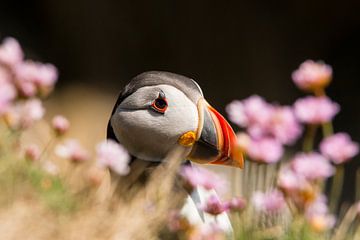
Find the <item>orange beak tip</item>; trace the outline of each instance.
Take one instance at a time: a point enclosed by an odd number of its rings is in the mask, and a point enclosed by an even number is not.
[[[218,121],[220,126],[219,127],[221,130],[223,137],[222,156],[217,160],[213,162],[211,162],[215,164],[228,165],[240,168],[244,168],[244,159],[242,151],[237,147],[237,138],[232,128],[226,119],[218,112],[213,108],[210,105],[209,110],[214,114]]]

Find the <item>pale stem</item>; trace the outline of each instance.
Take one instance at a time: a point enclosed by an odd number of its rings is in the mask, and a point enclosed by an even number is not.
[[[349,230],[357,215],[357,211],[356,210],[357,207],[358,206],[354,205],[349,208],[340,224],[335,232],[335,233],[331,239],[332,240],[341,240],[346,239],[346,236]]]
[[[342,165],[338,165],[336,168],[336,172],[334,177],[332,181],[332,184],[330,194],[330,199],[329,208],[331,212],[335,213],[339,202],[342,191],[343,182],[344,178],[344,166]]]

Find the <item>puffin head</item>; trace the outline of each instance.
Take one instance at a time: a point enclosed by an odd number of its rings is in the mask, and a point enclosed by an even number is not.
[[[112,112],[108,125],[108,138],[112,138],[126,147],[130,154],[142,160],[155,162],[163,160],[169,151],[179,144],[187,149],[189,160],[200,163],[222,164],[243,167],[243,157],[236,147],[236,137],[231,127],[224,117],[208,104],[204,97],[201,89],[195,81],[182,75],[166,72],[153,71],[143,73],[133,78],[120,94]]]

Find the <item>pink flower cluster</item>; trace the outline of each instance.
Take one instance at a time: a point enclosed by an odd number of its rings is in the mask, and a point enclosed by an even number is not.
[[[252,199],[252,203],[255,209],[258,211],[269,213],[275,213],[280,211],[284,209],[286,204],[285,201],[283,194],[279,191],[277,190],[273,190],[265,193],[261,192],[258,191],[253,193]]]
[[[201,209],[201,210],[205,212],[215,216],[227,211],[240,212],[246,207],[246,202],[243,198],[239,197],[235,197],[231,199],[228,201],[221,201],[218,197],[214,195],[210,195],[207,199],[204,205],[197,206]]]
[[[63,144],[59,144],[55,149],[55,153],[60,157],[64,158],[69,159],[74,162],[81,162],[85,161],[89,159],[89,154],[87,150],[85,150],[78,140],[74,139],[67,139]]]
[[[101,167],[107,167],[109,168],[116,173],[120,175],[127,175],[130,170],[129,166],[130,156],[125,148],[116,142],[112,140],[105,140],[97,145],[96,149],[97,161],[98,165]]]
[[[38,99],[34,98],[26,101],[20,101],[13,103],[13,105],[7,111],[5,116],[5,120],[9,127],[13,129],[24,129],[28,128],[33,125],[34,122],[39,120],[42,119],[45,113],[45,110],[43,106],[41,101]]]
[[[218,215],[230,209],[228,208],[230,207],[228,203],[224,203],[220,201],[220,200],[217,196],[213,195],[211,195],[207,200],[205,205],[203,206],[199,206],[201,210],[208,213],[212,215]]]
[[[332,160],[332,162],[336,164],[340,164],[345,162],[349,160],[359,153],[359,144],[352,141],[349,135],[345,133],[338,133],[336,134],[331,136],[324,139],[320,144],[320,150],[322,154],[331,160]]]
[[[322,89],[326,87],[330,83],[332,76],[332,67],[322,62],[315,62],[309,59],[300,65],[299,69],[295,70],[292,75],[292,78],[295,84],[301,89],[308,91],[314,91]]]
[[[320,124],[328,122],[332,120],[335,115],[340,111],[340,107],[337,103],[333,102],[327,97],[317,97],[310,96],[300,99],[295,102],[294,107],[295,113],[297,117],[301,122],[309,124]]]
[[[262,98],[256,95],[248,98],[242,101],[234,101],[227,106],[226,109],[230,119],[232,121],[241,127],[246,128],[249,135],[249,139],[246,149],[244,149],[251,159],[261,162],[270,163],[277,162],[283,154],[283,144],[290,145],[294,143],[300,136],[302,132],[302,128],[298,122],[291,107],[274,105],[268,103]]]
[[[37,98],[45,96],[51,92],[58,77],[57,69],[52,64],[44,64],[28,60],[24,60],[24,54],[18,42],[12,38],[6,38],[0,46],[0,116],[4,116],[9,126],[13,128],[27,128],[35,121],[41,119],[44,114],[44,110],[41,101]]]
[[[318,153],[312,152],[314,153],[303,153],[297,154],[294,158],[291,163],[291,167],[294,171],[296,173],[308,180],[319,180],[327,178],[333,175],[334,171],[334,168],[328,160],[320,154]]]
[[[70,126],[70,122],[64,116],[60,115],[56,115],[52,120],[52,126],[57,136],[61,136],[65,134],[68,130]]]
[[[52,90],[54,85],[57,80],[58,74],[56,68],[51,64],[44,64],[37,62],[29,60],[24,60],[24,55],[22,50],[19,44],[15,39],[11,38],[6,38],[0,46],[0,66],[1,72],[3,72],[0,76],[7,76],[5,80],[12,84],[17,90],[19,95],[26,97],[33,97],[37,95],[46,95]]]
[[[187,187],[191,189],[193,189],[197,187],[202,187],[207,190],[214,189],[220,192],[224,191],[227,188],[226,183],[224,180],[214,173],[203,168],[192,166],[185,166],[180,170],[180,174],[184,180]]]
[[[325,180],[333,175],[335,171],[334,167],[331,165],[330,161],[320,154],[315,152],[309,153],[300,153],[295,156],[290,163],[281,168],[278,178],[278,186],[286,196],[292,200],[298,208],[304,211],[311,212],[309,208],[319,196],[319,190],[317,187],[317,183]]]
[[[335,226],[336,220],[336,219],[333,215],[329,213],[327,205],[327,200],[325,196],[324,195],[320,195],[308,206],[307,207],[305,212],[305,216],[308,221],[309,222],[311,227],[317,232],[323,232],[326,230],[330,229]]]

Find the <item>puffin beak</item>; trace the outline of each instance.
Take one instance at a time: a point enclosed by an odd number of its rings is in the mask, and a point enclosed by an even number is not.
[[[199,119],[199,126],[196,135],[196,140],[190,153],[188,159],[195,162],[200,163],[227,165],[243,168],[244,164],[243,156],[240,150],[236,146],[236,136],[232,128],[222,115],[207,103],[205,99],[200,99],[198,103]]]

